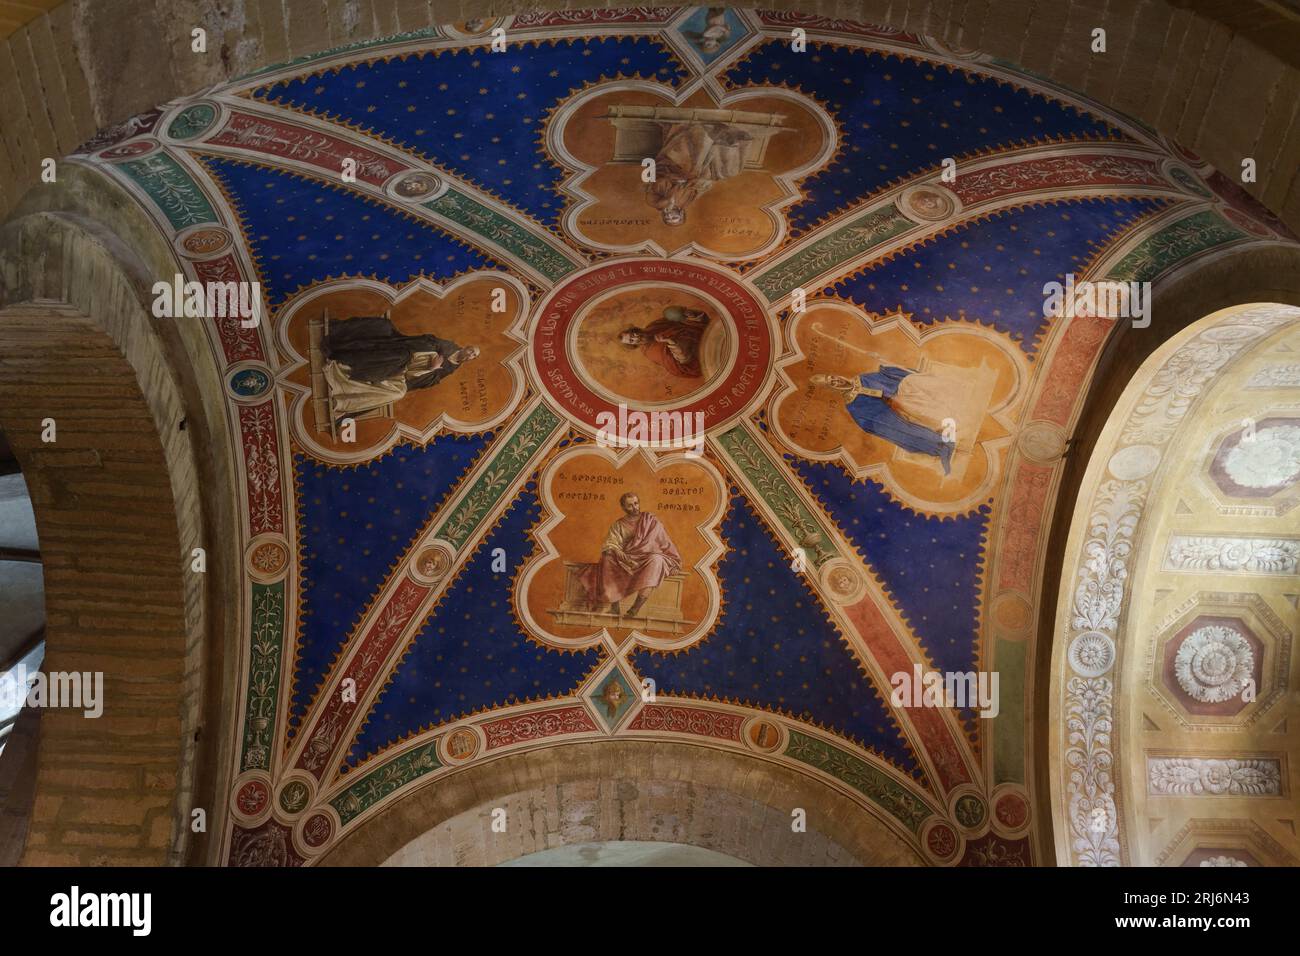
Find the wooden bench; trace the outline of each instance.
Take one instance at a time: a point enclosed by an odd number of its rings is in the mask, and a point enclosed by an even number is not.
[[[583,571],[593,566],[589,563],[565,561],[565,594],[560,606],[549,610],[559,625],[627,627],[635,623],[647,630],[671,631],[674,635],[683,633],[698,623],[685,620],[681,607],[683,583],[687,580],[687,574],[681,572],[668,576],[656,587],[635,616],[611,613],[606,605],[592,606],[581,578]]]

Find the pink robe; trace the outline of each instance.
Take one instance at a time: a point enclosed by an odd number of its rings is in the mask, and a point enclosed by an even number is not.
[[[622,553],[605,549],[598,563],[588,565],[582,570],[580,579],[593,604],[608,604],[621,600],[630,594],[658,586],[666,577],[679,571],[681,566],[680,556],[662,523],[653,514],[642,512],[634,518],[625,516],[614,523],[605,547],[621,542]]]

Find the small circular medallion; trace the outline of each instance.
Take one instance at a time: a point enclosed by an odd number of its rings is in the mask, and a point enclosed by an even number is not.
[[[1161,457],[1160,451],[1151,445],[1133,445],[1124,448],[1114,454],[1108,464],[1109,470],[1115,477],[1125,481],[1132,481],[1148,476],[1158,467]]]
[[[821,570],[821,576],[824,587],[836,601],[845,604],[856,603],[866,591],[866,581],[862,574],[858,573],[848,562],[835,560],[827,563]]]
[[[299,780],[292,780],[283,787],[280,793],[279,802],[281,809],[291,816],[299,813],[306,808],[310,797],[309,789],[305,783]]]
[[[420,203],[433,199],[446,189],[442,179],[433,173],[425,171],[408,171],[397,175],[387,184],[386,191],[394,198],[408,202]]]
[[[1020,640],[1029,628],[1032,610],[1028,602],[1018,594],[1008,591],[997,594],[992,603],[992,618],[998,628],[998,636],[1005,639]]]
[[[1262,332],[1258,329],[1249,325],[1227,324],[1210,328],[1201,333],[1200,338],[1214,343],[1227,344],[1242,342],[1257,338]]]
[[[200,135],[211,127],[217,119],[218,111],[214,105],[207,103],[196,103],[185,108],[169,123],[167,130],[167,136],[175,140],[190,140]]]
[[[940,185],[933,183],[925,183],[909,187],[902,192],[899,199],[899,208],[908,218],[921,223],[941,222],[949,219],[961,211],[962,203],[954,193]]]
[[[762,718],[752,718],[747,723],[742,732],[743,739],[750,748],[761,753],[770,753],[776,751],[782,744],[783,736],[780,728],[775,722]]]
[[[444,752],[447,759],[453,762],[462,762],[470,760],[478,753],[480,745],[479,737],[474,731],[463,727],[451,732],[444,741]]]
[[[960,825],[970,830],[976,829],[985,821],[986,809],[983,801],[973,794],[967,794],[960,797],[954,805],[954,816]]]
[[[264,366],[253,364],[238,366],[228,374],[226,384],[230,395],[237,401],[250,401],[260,399],[270,390],[272,383],[272,376]]]
[[[191,259],[205,259],[214,257],[228,250],[232,243],[232,236],[228,229],[204,224],[182,233],[177,237],[176,244],[183,255]]]
[[[287,546],[282,539],[277,536],[255,538],[250,544],[246,556],[246,563],[250,576],[260,583],[267,583],[279,579],[287,570],[289,554]]]
[[[236,794],[236,805],[240,813],[248,817],[254,817],[258,815],[267,807],[269,800],[269,791],[266,784],[260,780],[251,780],[241,785]]]
[[[420,550],[415,556],[410,566],[410,574],[413,579],[422,584],[431,585],[440,582],[450,571],[454,554],[449,548],[441,544],[435,544]]]
[[[1066,445],[1065,435],[1060,427],[1048,422],[1032,422],[1021,431],[1016,445],[1024,456],[1034,462],[1042,464],[1050,464],[1060,460]]]
[[[1029,816],[1028,805],[1022,796],[1014,792],[1007,792],[998,797],[994,809],[995,818],[1003,830],[1014,832],[1019,830],[1027,823]]]
[[[1099,677],[1109,671],[1115,661],[1115,646],[1110,637],[1099,631],[1086,631],[1076,636],[1070,644],[1067,655],[1070,664],[1074,671],[1085,678],[1094,678]]]
[[[302,841],[308,848],[317,849],[325,845],[333,833],[333,822],[326,813],[316,813],[307,819],[302,828]]]
[[[948,863],[956,857],[960,844],[960,839],[954,829],[945,822],[940,821],[932,824],[924,836],[924,845],[928,853],[936,863]]]
[[[1166,176],[1176,187],[1202,198],[1210,198],[1213,194],[1190,170],[1180,164],[1170,162],[1165,165]]]
[[[447,29],[449,35],[463,37],[481,37],[503,22],[503,17],[475,17],[467,20],[454,22]]]

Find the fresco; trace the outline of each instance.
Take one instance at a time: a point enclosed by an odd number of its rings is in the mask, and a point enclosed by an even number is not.
[[[1097,358],[1118,318],[1095,312],[1064,318],[1045,313],[1043,284],[1067,277],[1157,282],[1180,264],[1240,247],[1290,242],[1273,221],[1217,186],[1213,170],[1144,129],[992,59],[911,34],[817,16],[709,7],[530,14],[428,29],[266,70],[157,111],[74,158],[117,182],[152,215],[187,279],[260,283],[265,321],[204,320],[227,389],[229,439],[239,465],[246,553],[240,732],[222,838],[230,864],[308,863],[401,797],[506,754],[607,739],[690,742],[775,762],[836,787],[934,865],[1025,864],[1047,858],[1035,835],[1035,777],[1025,719],[1036,669],[1039,569],[1064,449]],[[1259,450],[1222,447],[1217,471],[1242,501],[1275,508],[1295,418],[1278,415]],[[997,716],[966,706],[893,705],[894,678],[932,671],[1000,674]]]

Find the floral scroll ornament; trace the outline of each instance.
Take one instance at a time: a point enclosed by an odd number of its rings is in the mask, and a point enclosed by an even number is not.
[[[1281,793],[1280,764],[1274,759],[1239,759],[1173,758],[1148,758],[1148,777],[1150,792],[1154,794],[1191,795],[1277,796]]]

